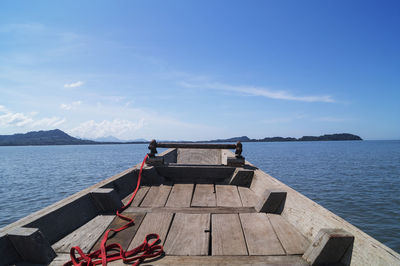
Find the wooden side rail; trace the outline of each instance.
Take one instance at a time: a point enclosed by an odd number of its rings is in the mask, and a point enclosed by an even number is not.
[[[150,149],[149,157],[154,157],[157,152],[157,147],[162,148],[180,148],[201,149],[235,149],[235,154],[236,158],[241,158],[242,149],[242,145],[240,141],[239,141],[235,144],[228,144],[206,143],[158,143],[153,139],[150,143],[148,147],[149,151]]]
[[[162,156],[156,156],[157,152],[157,147],[162,148],[178,148],[199,149],[235,149],[235,157],[231,157],[227,158],[227,165],[238,167],[242,167],[245,163],[245,158],[241,155],[243,150],[242,144],[239,140],[236,144],[229,144],[207,143],[157,143],[156,140],[152,140],[147,148],[151,151],[148,154],[148,158],[146,162],[147,165],[152,165],[156,166],[165,164]]]
[[[200,143],[156,143],[156,146],[162,148],[183,148],[202,149],[236,149],[236,144],[228,144]]]

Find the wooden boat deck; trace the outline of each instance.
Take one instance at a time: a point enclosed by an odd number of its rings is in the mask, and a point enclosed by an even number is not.
[[[160,235],[161,242],[164,246],[165,256],[157,260],[151,261],[151,265],[166,264],[249,264],[308,264],[301,258],[309,244],[308,240],[280,215],[275,214],[257,213],[254,208],[258,198],[250,188],[232,185],[196,184],[162,184],[151,186],[144,186],[140,188],[132,204],[123,214],[135,219],[135,225],[109,238],[108,243],[117,242],[125,248],[131,249],[141,244],[148,233],[156,233]],[[98,249],[104,232],[109,228],[117,228],[126,222],[113,215],[99,215],[84,225],[52,245],[58,256],[51,265],[60,265],[68,261],[70,248],[79,245],[85,253]],[[123,198],[123,203],[127,203],[132,195]],[[120,261],[108,265],[119,265],[124,263]]]
[[[123,214],[135,219],[135,225],[109,237],[108,244],[115,242],[120,243],[124,249],[131,249],[142,243],[148,233],[158,233],[165,252],[162,257],[144,261],[144,265],[308,265],[399,265],[400,255],[331,212],[236,155],[242,146],[227,144],[157,144],[152,142],[149,146],[152,156],[143,169],[142,184],[132,204]],[[17,265],[61,265],[70,260],[69,252],[72,246],[80,246],[85,253],[97,250],[104,233],[108,228],[119,228],[126,222],[115,216],[115,211],[128,201],[138,179],[139,164],[5,227],[0,230],[0,266]],[[171,147],[156,157],[154,147]],[[123,261],[114,261],[108,265],[123,265]],[[236,147],[235,156],[229,149]]]

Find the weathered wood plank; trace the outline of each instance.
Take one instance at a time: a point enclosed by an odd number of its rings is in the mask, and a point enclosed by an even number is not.
[[[195,189],[192,201],[191,206],[196,207],[215,207],[216,205],[216,198],[215,194],[214,185],[212,184],[197,184],[195,188]]]
[[[309,241],[299,232],[298,232],[296,228],[284,219],[281,215],[271,214],[267,214],[268,217],[277,235],[287,254],[292,255],[299,254],[303,254],[309,245]]]
[[[234,149],[236,148],[236,144],[230,144],[210,143],[177,143],[161,142],[156,144],[157,147],[166,148],[175,148],[184,149],[182,148],[191,149],[203,149],[207,150],[212,149]],[[188,150],[191,151],[193,150]]]
[[[242,205],[238,191],[237,187],[232,185],[216,185],[216,192],[217,206],[234,207],[242,207]]]
[[[284,255],[285,252],[280,243],[278,238],[275,233],[269,220],[265,213],[258,213],[246,214],[242,213],[244,214],[239,214],[248,249],[249,255]]]
[[[177,163],[184,164],[202,164],[206,165],[221,164],[221,151],[219,150],[201,149],[187,149],[183,148],[183,149],[179,148],[177,152]]]
[[[160,236],[161,243],[164,243],[173,215],[172,213],[148,213],[143,220],[132,241],[129,246],[129,250],[135,248],[143,243],[147,234],[155,233]]]
[[[221,265],[284,265],[289,265],[302,266],[309,265],[299,256],[165,256],[166,257],[146,263],[146,261],[144,261],[143,265],[206,265],[210,266]],[[108,265],[113,266],[118,265],[113,262]]]
[[[51,246],[58,253],[69,253],[72,246],[80,246],[83,252],[87,253],[92,247],[95,243],[112,221],[115,217],[111,215],[99,215],[84,225],[80,227]]]
[[[175,184],[172,189],[167,202],[166,205],[168,207],[190,207],[193,192],[194,184]]]
[[[145,215],[146,214],[134,213],[124,213],[123,215],[128,217],[134,219],[135,224],[131,226],[120,232],[115,233],[111,232],[108,238],[107,244],[118,243],[126,250],[139,227]],[[108,226],[106,230],[111,229],[117,229],[121,227],[127,223],[127,221],[120,218],[116,216],[109,226]],[[96,250],[100,248],[100,244],[103,238],[104,234],[103,233],[91,249],[91,252]]]
[[[148,192],[150,188],[151,187],[145,186],[141,186],[138,190],[136,195],[133,201],[132,202],[131,206],[139,206]],[[122,200],[123,204],[126,205],[130,199],[132,195],[132,193],[130,194]]]
[[[238,189],[241,200],[244,207],[254,207],[257,203],[259,200],[258,196],[250,189],[246,187],[244,187],[238,186]]]
[[[50,264],[47,265],[52,266],[61,266],[65,264],[66,262],[70,261],[70,254],[66,253],[58,253],[57,255]],[[16,265],[18,265],[17,263]]]
[[[167,200],[171,190],[171,186],[169,185],[161,185],[159,186],[151,186],[151,187],[148,192],[140,206],[145,207],[164,207]]]
[[[238,214],[212,214],[212,255],[246,255],[248,254],[244,237],[241,225]]]
[[[171,226],[171,228],[165,243],[164,249],[167,255],[208,255],[209,240],[210,234],[210,214],[191,214],[177,213]]]
[[[130,207],[123,212],[128,214],[129,212],[134,213],[190,213],[194,214],[211,213],[220,214],[227,213],[225,214],[234,213],[255,213],[256,211],[254,207]]]

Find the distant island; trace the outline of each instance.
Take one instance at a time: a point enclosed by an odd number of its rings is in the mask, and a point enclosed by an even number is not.
[[[362,140],[362,138],[356,135],[351,134],[347,133],[341,133],[339,134],[327,134],[320,136],[304,136],[300,138],[286,137],[266,137],[262,139],[251,139],[246,136],[230,138],[228,139],[220,139],[208,141],[206,142],[234,142],[238,141],[245,142],[277,142],[300,141],[333,141],[356,140]]]
[[[83,145],[106,144],[141,144],[150,142],[145,140],[124,142],[120,141],[102,141],[86,140],[73,137],[58,129],[53,130],[43,131],[34,131],[23,134],[4,135],[0,135],[0,146],[16,146],[39,145]],[[246,136],[223,139],[219,139],[204,141],[183,141],[187,143],[204,143],[227,142],[235,142],[239,141],[244,142],[277,142],[300,141],[332,141],[355,140],[363,140],[359,136],[347,133],[342,133],[340,134],[333,134],[318,136],[304,136],[300,138],[284,137],[268,137],[261,139],[251,139]],[[178,142],[176,141],[164,141],[167,142]],[[110,140],[111,138],[106,139]]]

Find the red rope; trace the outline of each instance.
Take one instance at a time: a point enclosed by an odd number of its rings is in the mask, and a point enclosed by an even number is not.
[[[138,178],[137,185],[128,203],[120,208],[116,213],[117,216],[124,220],[129,221],[125,225],[117,229],[108,229],[105,233],[100,245],[100,249],[88,254],[84,253],[79,246],[72,247],[70,251],[70,261],[64,264],[64,266],[68,266],[72,265],[77,266],[91,266],[99,264],[106,266],[108,262],[121,259],[125,262],[136,262],[132,265],[139,265],[144,259],[156,257],[163,253],[163,245],[156,245],[156,244],[160,238],[158,234],[147,234],[143,243],[134,249],[125,251],[119,243],[113,243],[107,246],[106,243],[110,232],[120,232],[134,224],[134,220],[120,213],[130,206],[139,188],[141,180],[143,167],[149,155],[146,155],[141,165]],[[76,251],[80,256],[76,258]],[[148,242],[153,238],[154,242]],[[115,251],[112,253],[107,253],[110,251]]]

